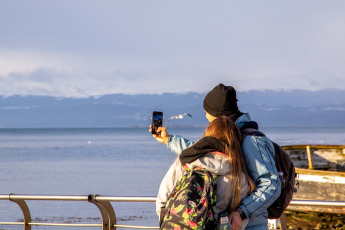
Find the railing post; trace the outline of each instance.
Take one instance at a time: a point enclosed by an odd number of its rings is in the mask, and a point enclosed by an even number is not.
[[[110,230],[111,228],[109,219],[109,215],[107,210],[104,206],[104,205],[96,201],[95,198],[97,196],[90,194],[88,197],[88,201],[96,205],[98,208],[101,214],[102,218],[102,230]]]
[[[100,201],[97,200],[97,196],[94,197],[95,201],[96,202],[97,202],[103,205],[107,211],[109,216],[109,229],[112,230],[116,230],[116,215],[114,210],[113,207],[109,201],[100,200]]]
[[[23,213],[24,221],[24,230],[31,230],[31,225],[28,224],[31,222],[31,215],[28,206],[25,201],[25,200],[13,198],[10,196],[15,194],[10,194],[9,196],[9,200],[18,204],[21,209]]]
[[[287,224],[286,213],[285,215],[284,211],[280,217],[281,230],[287,230],[288,229]]]
[[[307,150],[308,163],[309,165],[308,169],[313,169],[312,161],[311,156],[311,148],[308,144],[308,146],[306,146]]]

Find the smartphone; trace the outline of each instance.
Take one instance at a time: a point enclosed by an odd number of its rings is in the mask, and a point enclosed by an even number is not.
[[[163,112],[155,111],[153,111],[152,116],[152,127],[151,132],[152,134],[156,134],[158,133],[157,130],[159,126],[160,128],[163,124]]]

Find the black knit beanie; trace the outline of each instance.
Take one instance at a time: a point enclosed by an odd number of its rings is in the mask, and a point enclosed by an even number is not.
[[[223,84],[219,84],[208,93],[205,97],[204,101],[203,106],[206,112],[215,117],[221,116],[224,115],[228,116],[239,113],[239,110],[237,104],[236,93],[235,89],[231,86],[224,86]]]

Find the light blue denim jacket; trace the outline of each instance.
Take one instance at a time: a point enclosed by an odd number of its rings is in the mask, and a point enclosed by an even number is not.
[[[274,148],[270,140],[264,136],[247,136],[244,140],[242,146],[246,167],[249,174],[254,181],[256,186],[252,193],[241,201],[240,207],[246,214],[249,219],[249,222],[246,228],[253,229],[267,229],[267,208],[279,197],[281,189],[279,177],[274,161]],[[167,147],[172,151],[178,155],[185,149],[195,143],[177,135],[171,135],[167,144]],[[247,122],[251,121],[249,114],[244,114],[235,121],[236,125],[240,128]]]

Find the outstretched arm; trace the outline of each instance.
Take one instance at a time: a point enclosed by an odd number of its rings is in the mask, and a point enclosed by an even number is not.
[[[167,148],[168,148],[173,152],[178,155],[185,149],[191,146],[194,142],[184,138],[178,135],[171,135],[167,143]]]
[[[173,152],[178,155],[185,149],[192,145],[194,142],[184,138],[178,135],[170,135],[165,127],[159,127],[157,131],[158,134],[152,134],[152,135],[157,141],[168,145],[166,146]],[[151,124],[150,127],[149,132],[151,132]]]

